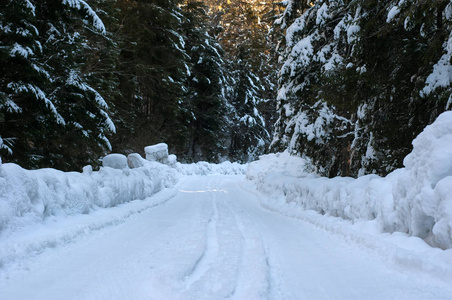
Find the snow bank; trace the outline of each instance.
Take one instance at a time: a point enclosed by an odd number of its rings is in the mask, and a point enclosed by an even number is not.
[[[93,172],[91,166],[84,167],[83,173],[73,172],[64,172],[52,169],[26,170],[15,164],[0,164],[0,234],[13,231],[25,226],[43,222],[47,218],[55,216],[66,216],[80,214],[87,214],[97,209],[115,206],[122,203],[138,199],[144,199],[167,187],[173,186],[177,180],[177,174],[174,169],[160,163],[148,161],[138,168],[130,169],[127,165],[127,157],[116,154],[104,157],[104,166],[98,171]]]
[[[313,169],[308,160],[290,156],[286,153],[275,154],[263,156],[259,161],[251,163],[247,171],[247,178],[255,183],[258,189],[274,199],[276,208],[281,205],[301,207],[306,210],[314,210],[320,213],[353,221],[374,220],[382,232],[402,232],[421,238],[431,245],[447,249],[452,248],[452,112],[445,112],[431,125],[427,127],[413,142],[414,149],[406,158],[404,162],[405,168],[397,170],[385,177],[373,175],[362,176],[357,179],[340,177],[331,179],[319,177],[312,173]]]
[[[249,165],[236,163],[236,162],[232,163],[228,161],[218,164],[214,164],[202,161],[197,163],[187,164],[175,163],[175,169],[182,175],[214,175],[212,174],[219,175],[242,175],[246,174],[247,166]]]
[[[2,164],[0,158],[0,235],[9,234],[23,227],[43,222],[50,218],[72,216],[80,214],[88,214],[100,208],[108,208],[123,203],[147,198],[166,187],[171,187],[177,182],[180,175],[199,175],[222,174],[226,175],[245,174],[247,166],[236,163],[225,162],[217,165],[204,162],[186,165],[178,163],[176,155],[168,155],[168,146],[164,143],[146,147],[146,160],[136,153],[125,156],[121,154],[112,154],[105,156],[102,160],[103,167],[98,171],[94,171],[91,166],[84,167],[82,173],[76,172],[64,172],[52,169],[26,170],[15,164]]]

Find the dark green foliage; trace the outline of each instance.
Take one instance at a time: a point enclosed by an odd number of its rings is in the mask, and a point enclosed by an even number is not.
[[[177,2],[165,1],[115,1],[118,11],[117,19],[121,20],[120,26],[113,30],[120,50],[116,72],[120,95],[114,101],[116,112],[114,118],[119,131],[113,142],[113,150],[119,152],[141,152],[144,146],[160,142],[168,143],[172,151],[183,161],[193,161],[202,160],[217,161],[229,158],[244,161],[248,161],[264,151],[265,145],[269,143],[269,136],[263,123],[254,110],[266,106],[269,120],[273,117],[271,104],[274,97],[275,90],[272,84],[274,69],[266,68],[263,62],[269,55],[257,53],[265,52],[265,40],[258,42],[251,31],[247,31],[232,45],[224,33],[211,27],[217,16],[206,13],[214,8],[206,7],[202,1],[186,0],[176,6]],[[244,52],[239,59],[234,56],[238,53],[231,48],[248,49],[244,59]],[[256,117],[257,122],[245,123],[241,122],[248,116]],[[219,32],[219,38],[227,52],[223,51],[214,34]],[[262,78],[266,78],[264,84],[260,84],[255,74]],[[249,78],[253,78],[254,84],[260,87],[251,87]],[[248,103],[248,108],[240,107],[243,103]],[[257,23],[249,15],[251,23]],[[252,97],[249,103],[245,97]],[[237,19],[235,24],[241,23]]]
[[[219,1],[125,0],[93,0],[89,2],[74,0],[20,0],[1,2],[1,44],[0,147],[3,161],[17,162],[27,168],[54,167],[65,170],[78,169],[89,163],[96,165],[99,157],[110,151],[125,153],[142,152],[145,146],[161,142],[169,143],[170,151],[184,161],[208,160],[219,161],[229,158],[242,161],[249,161],[265,151],[274,117],[275,73],[272,36],[267,35],[266,30],[278,8],[274,1],[220,1],[226,10],[218,11]],[[229,22],[233,25],[226,30],[220,28]],[[217,34],[223,45],[218,44]]]
[[[217,34],[219,40],[225,51],[228,64],[228,72],[227,81],[228,89],[226,96],[231,106],[228,144],[229,158],[243,162],[252,161],[265,152],[270,142],[270,136],[268,132],[272,132],[275,116],[276,76],[277,64],[275,54],[275,32],[269,34],[268,29],[278,11],[278,7],[275,1],[210,0],[210,10],[215,26],[213,31]]]
[[[186,42],[187,54],[189,58],[187,62],[189,71],[187,75],[187,91],[184,95],[183,107],[185,114],[185,119],[190,123],[186,138],[187,143],[183,158],[188,161],[206,160],[211,161],[216,161],[227,155],[225,142],[227,131],[227,109],[226,98],[224,97],[226,81],[224,72],[225,64],[222,56],[223,51],[215,39],[210,36],[207,31],[209,19],[206,12],[207,8],[202,1],[186,1],[182,8],[186,19],[183,26]]]
[[[287,31],[287,42],[282,52],[285,60],[280,77],[279,117],[273,150],[281,150],[288,147],[291,152],[311,157],[321,173],[331,176],[341,175],[345,176],[369,173],[385,174],[402,165],[403,159],[411,150],[411,141],[446,108],[450,93],[450,87],[429,87],[428,78],[434,67],[445,54],[445,43],[452,28],[446,13],[446,1],[405,1],[399,8],[393,19],[388,19],[389,12],[399,1],[364,0],[360,1],[333,1],[318,0],[313,7],[304,12]],[[325,105],[331,109],[326,118],[319,118]],[[289,21],[287,12],[279,22],[283,25]],[[323,129],[312,133],[312,128]],[[312,138],[313,133],[317,138],[317,143]],[[304,48],[299,43],[310,46]],[[324,133],[319,140],[320,132]]]
[[[1,88],[5,93],[6,102],[0,108],[4,118],[0,125],[0,136],[11,139],[11,153],[5,153],[3,160],[17,162],[27,168],[51,166],[66,170],[78,168],[89,162],[95,163],[98,156],[105,154],[109,146],[107,135],[115,129],[108,116],[106,103],[96,90],[89,85],[83,73],[89,44],[86,38],[88,33],[99,35],[103,28],[96,15],[86,6],[77,7],[63,1],[32,1],[21,0],[2,2],[2,35],[1,60],[0,64],[2,69]]]
[[[259,155],[265,152],[270,140],[270,135],[266,129],[264,117],[262,116],[258,107],[262,102],[265,90],[259,78],[253,71],[249,61],[244,57],[244,53],[239,52],[236,60],[232,65],[232,79],[233,92],[230,96],[230,102],[234,108],[234,113],[231,118],[233,122],[231,134],[231,143],[229,151],[229,156],[241,162],[248,162],[257,159]]]
[[[183,84],[185,77],[183,39],[177,31],[181,27],[180,14],[177,10],[176,2],[168,1],[121,1],[113,1],[121,23],[115,23],[117,28],[113,28],[120,52],[115,72],[118,77],[120,95],[115,101],[116,112],[115,117],[118,129],[118,133],[113,141],[113,148],[119,152],[142,152],[143,147],[158,142],[166,142],[177,149],[183,146],[184,142],[176,137],[181,137],[186,129],[186,124],[180,123],[181,117],[180,104],[183,100]]]

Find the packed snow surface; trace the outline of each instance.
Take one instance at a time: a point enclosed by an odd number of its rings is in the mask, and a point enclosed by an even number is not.
[[[127,156],[120,154],[110,154],[103,158],[103,167],[96,171],[90,166],[83,167],[83,173],[75,172],[64,172],[52,169],[26,170],[15,164],[0,164],[0,236],[10,234],[24,227],[33,226],[54,218],[61,218],[81,214],[89,214],[99,209],[111,207],[127,202],[144,199],[151,196],[165,188],[173,187],[182,175],[206,175],[213,174],[234,175],[246,173],[246,165],[235,163],[226,162],[219,164],[212,164],[205,162],[199,162],[195,164],[183,164],[176,162],[176,155],[168,155],[168,145],[162,144],[145,147],[148,161],[135,152]],[[158,160],[164,163],[154,161]]]
[[[445,266],[450,266],[451,253],[430,247],[418,240],[411,240],[404,236],[394,236],[394,242],[375,248],[371,247],[381,244],[380,238],[356,233],[347,224],[310,212],[300,212],[296,218],[291,218],[261,207],[273,199],[262,198],[242,175],[183,176],[177,185],[142,201],[135,201],[84,215],[52,220],[2,239],[0,254],[2,258],[17,256],[18,251],[47,241],[48,248],[30,252],[14,261],[6,260],[0,270],[1,299],[109,299],[317,299],[449,299],[452,294],[450,268],[433,269],[441,278],[415,268],[419,262],[431,267],[430,260],[450,259]],[[407,261],[403,265],[394,260],[394,256]]]
[[[213,174],[216,175],[242,175],[246,174],[247,166],[249,165],[236,163],[236,162],[232,163],[228,161],[218,164],[213,164],[206,162],[202,161],[197,163],[187,164],[176,163],[175,168],[180,174],[185,175],[209,175]]]

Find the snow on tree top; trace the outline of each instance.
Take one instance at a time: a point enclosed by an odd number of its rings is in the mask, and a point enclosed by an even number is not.
[[[92,20],[92,24],[96,29],[104,34],[106,33],[106,29],[102,21],[93,9],[83,0],[62,0],[62,3],[71,7],[71,8],[75,8],[79,10],[84,10],[86,11],[88,15]]]

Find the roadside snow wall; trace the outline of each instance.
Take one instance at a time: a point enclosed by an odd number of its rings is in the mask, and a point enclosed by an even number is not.
[[[423,239],[431,245],[445,249],[452,249],[452,112],[445,112],[431,125],[426,127],[422,133],[413,141],[413,150],[404,160],[405,168],[399,169],[384,177],[373,175],[362,176],[357,179],[339,177],[331,179],[319,177],[313,173],[310,162],[304,158],[293,157],[286,153],[273,154],[262,156],[260,160],[249,164],[247,178],[255,183],[260,191],[270,196],[267,205],[276,210],[287,209],[294,205],[307,210],[314,210],[320,213],[354,221],[363,220],[377,220],[382,232],[403,232]]]
[[[114,154],[105,157],[104,167],[97,171],[93,172],[91,166],[85,167],[82,173],[74,172],[64,172],[52,169],[26,170],[15,164],[0,164],[0,234],[13,231],[24,226],[42,222],[46,219],[53,216],[64,216],[89,213],[93,210],[109,207],[134,200],[147,198],[166,187],[172,187],[177,181],[177,174],[175,170],[166,165],[141,159],[137,153],[130,156],[138,167],[132,169],[127,166],[127,158],[119,154]]]
[[[247,164],[241,164],[234,162],[232,163],[228,161],[218,164],[214,164],[203,161],[195,163],[187,164],[175,163],[175,169],[182,175],[245,175],[247,171]]]
[[[140,154],[132,153],[127,156],[120,154],[111,154],[104,157],[102,161],[103,167],[98,171],[93,171],[91,166],[84,167],[83,172],[64,172],[52,169],[26,170],[15,164],[2,164],[0,159],[0,235],[7,234],[26,226],[41,223],[50,218],[80,214],[88,214],[96,209],[112,207],[122,203],[144,199],[153,195],[164,188],[174,186],[181,175],[209,175],[214,174],[233,175],[246,173],[246,166],[235,163],[226,162],[219,164],[212,164],[205,162],[199,162],[195,164],[179,164],[175,155],[168,155],[168,146],[162,143],[145,148],[147,159],[142,158]]]

